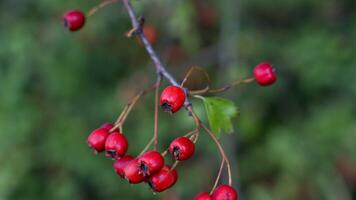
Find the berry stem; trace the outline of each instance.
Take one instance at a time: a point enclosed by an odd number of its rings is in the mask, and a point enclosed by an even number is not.
[[[140,153],[138,157],[142,155],[142,154],[146,152],[153,143],[154,142],[154,138],[151,138],[151,139]]]
[[[99,10],[107,6],[108,5],[118,2],[118,0],[106,0],[102,2],[96,6],[90,9],[86,16],[89,17],[93,15]]]
[[[109,131],[111,132],[119,128],[120,132],[122,132],[122,126],[127,118],[128,115],[137,102],[142,96],[156,88],[156,85],[158,84],[155,84],[149,88],[145,89],[140,92],[135,96],[133,97],[129,103],[127,103],[120,115],[116,121],[114,127]]]
[[[227,157],[221,144],[216,137],[211,131],[209,128],[207,128],[205,124],[201,123],[201,127],[206,131],[216,144],[219,150],[221,155],[225,161],[227,165],[228,173],[229,183],[230,187],[232,185],[232,181],[231,168],[229,160]]]
[[[208,93],[211,94],[221,93],[226,91],[232,88],[233,87],[244,84],[247,84],[255,81],[255,78],[247,78],[249,79],[237,80],[232,82],[220,88],[211,89],[208,85],[205,89],[199,90],[189,91],[189,94],[192,95],[199,95]]]
[[[155,87],[155,99],[154,116],[154,137],[153,135],[154,143],[154,148],[155,152],[157,150],[158,140],[158,117],[159,99],[159,89],[161,84],[162,76],[159,74],[157,77],[157,79]]]
[[[214,185],[211,190],[210,193],[211,196],[213,192],[217,186],[222,173],[222,172],[224,165],[225,160],[223,159],[222,158],[218,174],[215,181]]]

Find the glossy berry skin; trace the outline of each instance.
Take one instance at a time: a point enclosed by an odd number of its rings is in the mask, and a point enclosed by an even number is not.
[[[66,27],[71,31],[76,31],[80,29],[84,26],[86,19],[85,14],[82,12],[78,10],[72,10],[67,12],[66,12],[63,17],[65,27]]]
[[[130,164],[130,161],[134,160],[134,157],[130,155],[125,155],[125,156],[121,158],[116,160],[113,165],[114,169],[118,175],[122,177],[123,179],[124,177],[124,170],[126,166],[127,166],[129,162]]]
[[[108,156],[113,158],[116,159],[121,157],[124,156],[128,148],[128,142],[125,136],[122,134],[118,132],[113,132],[113,133],[109,135],[106,141],[105,146],[105,151],[106,151]]]
[[[129,181],[132,184],[137,184],[143,182],[145,178],[139,172],[139,164],[137,159],[133,159],[128,163],[124,169],[124,175],[125,179]]]
[[[277,79],[275,72],[275,69],[268,63],[260,63],[254,68],[253,73],[256,81],[259,85],[263,86],[267,86],[273,84]]]
[[[100,127],[102,128],[106,128],[104,129],[111,130],[114,126],[114,125],[110,123],[105,123]]]
[[[99,128],[95,130],[91,132],[91,133],[88,137],[87,142],[90,148],[91,147],[96,152],[101,152],[105,150],[105,144],[107,139],[110,134],[108,130],[104,128]]]
[[[160,171],[154,174],[149,178],[148,183],[151,188],[153,192],[161,192],[173,186],[176,182],[178,177],[177,172],[178,171],[174,170],[170,171],[171,167],[169,165],[165,165]]]
[[[207,193],[206,192],[202,192],[200,193],[196,196],[195,196],[194,200],[212,200],[211,196]]]
[[[176,160],[181,161],[189,159],[194,153],[195,149],[195,145],[191,140],[186,137],[179,137],[172,141],[172,142],[169,147],[169,150],[172,155]]]
[[[169,112],[174,113],[178,111],[183,105],[185,101],[186,97],[186,95],[184,91],[181,87],[173,86],[169,86],[165,88],[161,94],[160,99],[160,104],[165,112]]]
[[[145,177],[147,177],[161,170],[161,169],[164,165],[164,159],[160,153],[156,151],[148,151],[138,158],[139,168],[139,172]]]
[[[236,200],[238,199],[238,195],[235,189],[228,185],[223,184],[219,186],[213,191],[212,198],[212,200]]]

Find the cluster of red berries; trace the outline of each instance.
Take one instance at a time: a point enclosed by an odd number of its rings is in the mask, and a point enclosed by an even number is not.
[[[137,184],[146,181],[154,192],[161,192],[171,187],[176,183],[178,176],[177,171],[170,166],[165,164],[165,161],[161,153],[154,151],[148,151],[136,158],[130,155],[126,155],[128,147],[128,142],[125,135],[115,130],[113,124],[105,124],[93,131],[89,136],[87,140],[88,145],[96,152],[101,152],[105,151],[107,156],[115,160],[113,167],[119,176],[126,179],[132,184]],[[185,99],[185,92],[179,87],[173,86],[169,86],[162,92],[160,102],[165,111],[171,112],[173,113],[177,111],[183,106]],[[168,150],[176,161],[183,161],[189,159],[194,153],[195,149],[195,145],[188,137],[179,137],[172,141]]]
[[[176,170],[171,168],[171,166],[165,164],[162,154],[156,151],[149,151],[136,158],[130,155],[126,155],[128,144],[126,137],[121,133],[115,130],[110,132],[114,126],[111,124],[105,124],[92,132],[89,136],[87,140],[88,145],[97,152],[101,152],[105,151],[107,156],[115,160],[113,167],[119,176],[126,179],[132,184],[137,184],[146,181],[154,192],[161,192],[171,187],[176,183],[178,176]],[[181,161],[189,159],[194,153],[195,145],[189,138],[183,137],[178,137],[169,145],[169,151],[176,160]]]

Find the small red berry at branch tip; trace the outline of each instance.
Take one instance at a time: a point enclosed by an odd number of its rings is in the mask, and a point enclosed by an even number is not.
[[[66,27],[71,31],[76,31],[83,27],[85,23],[86,19],[85,15],[82,11],[76,10],[72,10],[67,12],[66,12],[63,17],[65,27]]]
[[[161,192],[173,186],[176,182],[178,177],[177,172],[176,170],[171,170],[171,168],[169,165],[165,165],[160,171],[154,174],[149,178],[148,183],[151,188],[153,192]]]
[[[219,186],[213,191],[212,198],[212,200],[237,200],[238,198],[238,194],[236,190],[230,186],[228,185],[223,184]]]
[[[264,86],[270,85],[274,83],[277,79],[275,72],[275,70],[270,63],[260,63],[254,68],[253,73],[256,81],[259,85]]]
[[[205,192],[202,192],[200,193],[196,196],[195,196],[194,200],[211,200],[212,199],[210,195],[209,194]]]
[[[113,165],[114,169],[118,175],[122,177],[123,179],[124,177],[124,171],[125,167],[129,164],[128,163],[134,159],[134,157],[130,155],[125,155],[125,156],[121,158],[116,160]]]
[[[143,182],[145,178],[139,172],[139,164],[137,159],[133,159],[128,163],[124,169],[124,175],[125,179],[129,181],[129,183],[133,184],[137,184]]]
[[[91,133],[88,137],[87,142],[89,146],[97,152],[101,152],[105,150],[105,144],[108,137],[110,135],[108,130],[104,128],[99,128],[95,130],[91,132]]]
[[[159,171],[164,165],[164,159],[162,155],[159,152],[155,151],[150,151],[143,154],[143,155],[138,158],[139,168],[139,173],[143,175],[145,177],[147,177]]]
[[[128,148],[128,142],[125,136],[122,134],[118,132],[113,132],[113,133],[109,135],[106,141],[105,146],[105,151],[106,151],[108,156],[113,158],[114,159],[120,158],[120,157],[124,156]]]
[[[103,128],[110,130],[114,127],[114,125],[110,123],[105,123],[100,127]]]
[[[169,86],[165,88],[161,94],[160,99],[160,104],[162,107],[164,111],[174,113],[178,111],[184,104],[186,97],[185,91],[180,87],[176,86]]]
[[[170,144],[169,149],[169,150],[172,155],[176,160],[181,161],[189,159],[194,153],[195,149],[195,145],[191,140],[186,137],[178,137]]]

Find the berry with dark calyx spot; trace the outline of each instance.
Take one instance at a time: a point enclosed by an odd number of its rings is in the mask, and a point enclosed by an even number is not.
[[[210,195],[209,194],[205,192],[202,192],[200,193],[196,196],[195,196],[194,200],[211,200],[212,199]]]
[[[87,142],[90,148],[91,147],[96,152],[101,152],[105,150],[105,144],[107,139],[110,134],[108,130],[104,128],[99,128],[95,130],[91,132],[91,133],[88,137]]]
[[[213,191],[212,198],[212,200],[237,200],[238,198],[238,194],[236,190],[230,186],[228,185],[223,184],[219,186]]]
[[[63,17],[65,27],[66,27],[71,31],[76,31],[80,29],[84,26],[86,19],[85,15],[82,11],[76,10],[72,10],[67,12],[66,12]]]
[[[178,111],[184,104],[186,97],[185,90],[184,92],[183,88],[176,86],[169,86],[165,88],[161,94],[160,99],[160,104],[164,111],[174,113]]]
[[[194,153],[195,149],[195,145],[189,138],[185,137],[179,137],[172,141],[172,142],[169,147],[169,150],[172,155],[176,160],[181,161],[189,159]]]
[[[103,128],[110,130],[114,127],[114,125],[110,123],[105,123],[100,127]]]
[[[148,183],[151,188],[153,192],[161,192],[173,186],[176,182],[178,177],[177,172],[176,170],[171,170],[171,168],[169,165],[165,165],[160,171],[154,174],[149,178]]]
[[[256,81],[259,85],[264,86],[270,85],[274,83],[277,79],[275,72],[275,69],[268,63],[260,63],[254,68],[253,73]]]
[[[124,169],[124,178],[129,181],[129,183],[133,184],[137,184],[143,182],[145,178],[139,172],[139,164],[137,159],[133,159],[128,163]]]
[[[125,156],[121,158],[116,160],[113,165],[114,169],[118,175],[122,177],[123,179],[124,177],[124,171],[125,167],[129,164],[128,163],[134,159],[134,157],[130,155],[125,155]]]
[[[139,168],[139,172],[145,177],[147,177],[159,171],[164,165],[164,159],[162,155],[159,152],[155,151],[149,151],[145,153],[138,158]]]
[[[106,141],[105,146],[105,151],[107,152],[107,156],[112,157],[110,158],[116,159],[121,157],[124,156],[128,148],[128,142],[125,136],[122,134],[118,132],[112,132],[114,133],[110,134]]]

